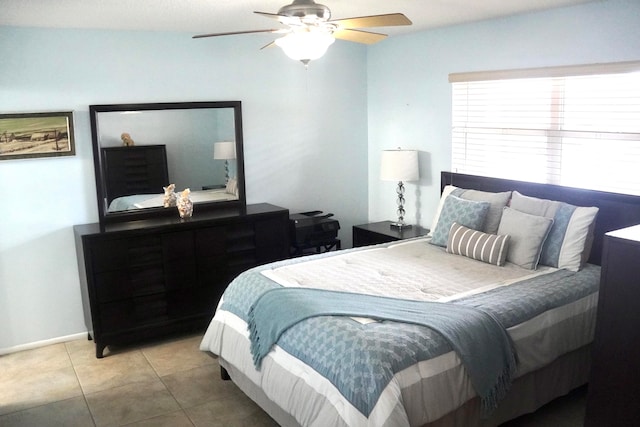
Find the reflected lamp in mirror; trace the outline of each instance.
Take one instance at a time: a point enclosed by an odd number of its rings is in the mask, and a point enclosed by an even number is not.
[[[382,151],[381,160],[381,180],[388,181],[398,181],[397,191],[397,209],[398,221],[391,224],[391,228],[403,229],[412,227],[404,222],[404,217],[405,213],[404,206],[405,202],[404,195],[405,189],[404,182],[415,181],[419,180],[419,174],[418,151],[414,150],[403,150],[399,148],[396,150],[386,150]]]
[[[236,146],[235,142],[225,141],[214,143],[214,154],[213,158],[216,160],[225,160],[225,185],[229,180],[229,165],[228,160],[236,158],[236,154],[235,147]]]

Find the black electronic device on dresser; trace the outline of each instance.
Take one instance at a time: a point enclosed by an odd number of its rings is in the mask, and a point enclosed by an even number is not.
[[[208,212],[186,221],[176,218],[153,218],[148,220],[110,225],[104,230],[97,224],[78,225],[74,227],[85,321],[89,335],[96,342],[96,357],[101,358],[105,347],[111,344],[125,344],[176,333],[204,329],[213,315],[219,298],[231,280],[238,274],[257,265],[286,258],[289,254],[289,213],[287,209],[267,204],[247,205],[242,212],[233,209]]]
[[[339,221],[333,217],[333,213],[329,213],[325,214],[321,211],[309,211],[296,214],[290,214],[290,237],[292,249],[292,256],[315,254],[334,249],[338,250],[341,249],[341,240],[337,238],[340,227]]]

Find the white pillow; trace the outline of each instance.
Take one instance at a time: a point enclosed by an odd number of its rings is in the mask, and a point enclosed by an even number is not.
[[[230,178],[227,183],[226,186],[225,192],[229,194],[231,194],[237,197],[238,197],[238,189],[237,180],[234,178]]]

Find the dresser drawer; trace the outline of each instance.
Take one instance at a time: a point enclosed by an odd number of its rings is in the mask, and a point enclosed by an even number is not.
[[[102,304],[100,306],[100,314],[101,325],[105,330],[116,332],[156,323],[169,321],[168,301],[165,293],[161,293],[153,295],[128,299],[120,301]]]
[[[235,253],[254,251],[256,246],[255,239],[255,232],[253,223],[240,223],[236,224],[233,224],[227,227],[225,235],[226,241],[226,251],[232,258]]]
[[[193,287],[197,285],[197,268],[195,242],[195,233],[191,231],[183,231],[181,232],[166,233],[162,235],[163,253],[163,261],[165,284],[167,290]]]
[[[102,272],[95,275],[95,288],[99,303],[158,293],[165,291],[165,285],[164,270],[160,264],[151,268],[127,268]]]
[[[168,298],[169,302],[168,309],[168,314],[171,319],[175,319],[186,318],[196,316],[204,316],[208,321],[213,315],[217,304],[224,289],[213,287],[193,287],[195,288],[183,289],[176,291],[172,291],[168,293]]]
[[[289,220],[288,216],[285,218],[275,218],[256,221],[255,226],[256,260],[256,264],[263,264],[268,262],[280,260],[288,257],[290,245],[289,236]]]
[[[151,236],[137,237],[126,239],[101,240],[96,242],[91,249],[91,257],[93,268],[95,273],[132,267],[142,267],[152,265],[161,265],[163,258],[161,237],[158,235],[149,235]]]
[[[96,357],[102,358],[105,347],[111,344],[123,345],[185,331],[203,331],[214,313],[219,299],[230,282],[239,274],[267,260],[285,258],[288,253],[288,210],[268,205],[257,205],[246,212],[235,215],[212,213],[209,219],[195,217],[190,221],[171,221],[161,218],[101,229],[94,224],[74,226],[76,240],[85,323],[90,336],[96,343]]]
[[[225,228],[221,226],[217,227],[211,227],[195,231],[195,250],[199,257],[215,257],[226,253],[226,248],[227,246]]]
[[[182,262],[185,260],[193,259],[196,253],[195,246],[195,236],[193,231],[183,231],[181,232],[164,233],[161,235],[163,258],[163,262],[166,263]]]

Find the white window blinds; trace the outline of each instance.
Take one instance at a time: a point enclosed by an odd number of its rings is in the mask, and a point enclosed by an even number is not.
[[[555,184],[640,195],[640,63],[625,63],[624,66],[584,66],[580,68],[532,70],[530,74],[536,78],[522,78],[526,70],[515,72],[515,79],[506,72],[487,73],[450,75],[452,86],[452,170],[456,172]],[[580,75],[558,75],[580,70]],[[546,72],[550,77],[539,77]]]

